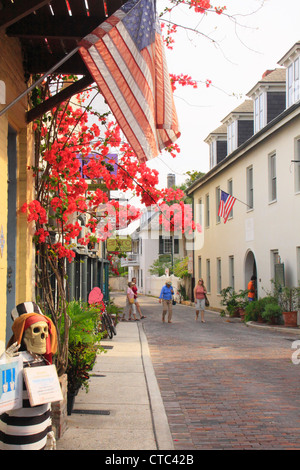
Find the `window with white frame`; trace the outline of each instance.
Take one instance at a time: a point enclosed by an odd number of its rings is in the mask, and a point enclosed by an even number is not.
[[[287,72],[287,105],[290,106],[294,104],[295,102],[299,100],[300,96],[300,59],[299,57],[288,67]]]
[[[232,196],[233,194],[233,183],[232,179],[231,179],[227,181],[227,190],[228,194]],[[232,208],[229,214],[228,218],[232,218],[233,216],[233,208]]]
[[[206,201],[205,218],[205,226],[208,227],[210,226],[210,205],[209,194],[207,194],[206,197]]]
[[[200,256],[198,258],[198,279],[201,279],[202,277],[202,260]]]
[[[270,258],[271,264],[270,268],[271,274],[271,279],[275,280],[275,265],[281,262],[280,261],[279,253],[278,249],[274,249],[270,251]]]
[[[227,149],[227,153],[229,154],[234,151],[237,147],[237,122],[236,120],[227,126],[227,145],[228,145]]]
[[[297,268],[297,285],[299,285],[300,283],[300,247],[296,247],[296,252]]]
[[[300,137],[295,140],[295,160],[294,164],[295,172],[295,190],[296,192],[300,192]]]
[[[199,218],[199,223],[201,226],[202,228],[203,224],[203,202],[201,197],[199,200],[198,212]]]
[[[221,191],[219,186],[217,187],[216,188],[216,223],[220,223],[221,218],[220,217],[218,214],[220,202],[221,195]]]
[[[253,167],[251,166],[246,169],[246,180],[247,196],[247,200],[248,210],[251,209],[253,209],[254,205],[254,200],[253,181]]]
[[[277,188],[276,167],[276,153],[272,153],[274,154],[269,155],[269,202],[273,202],[277,200]]]
[[[206,286],[207,292],[211,292],[211,280],[210,263],[210,259],[207,259],[206,262]]]
[[[234,289],[235,280],[234,277],[234,256],[229,256],[229,285]]]
[[[210,169],[211,169],[217,164],[216,149],[216,143],[214,140],[210,145]]]
[[[217,258],[217,293],[220,294],[221,290],[222,281],[221,272],[221,258]]]
[[[264,114],[265,116],[264,108],[265,110],[264,102],[265,104],[265,93],[262,93],[258,96],[257,96],[254,102],[254,132],[257,132],[264,127],[265,123]]]

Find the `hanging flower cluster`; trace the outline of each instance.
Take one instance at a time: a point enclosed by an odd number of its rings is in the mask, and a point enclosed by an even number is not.
[[[33,124],[39,140],[41,152],[39,163],[31,168],[36,181],[37,195],[36,199],[22,206],[21,211],[27,213],[28,221],[35,224],[34,241],[38,244],[48,244],[49,254],[58,259],[66,258],[71,262],[75,256],[74,249],[77,243],[87,247],[90,243],[105,241],[114,234],[116,230],[122,229],[141,216],[141,211],[132,205],[109,199],[109,191],[118,189],[125,192],[131,189],[145,206],[155,205],[163,212],[166,202],[175,201],[183,207],[184,192],[178,190],[168,189],[158,190],[158,172],[149,168],[146,164],[138,161],[129,145],[121,140],[120,128],[115,122],[109,121],[107,115],[100,115],[97,123],[89,123],[88,114],[82,107],[66,103],[52,110],[52,115]],[[185,212],[184,221],[181,216],[171,217],[171,227],[176,228],[186,225],[194,229],[191,213]],[[172,144],[166,150],[174,157],[181,151],[177,144]],[[87,215],[85,226],[86,233],[82,235],[82,227],[78,219],[81,213]],[[165,224],[165,217],[171,213],[167,212],[161,220]],[[190,80],[186,77],[181,77],[181,82]],[[82,97],[78,98],[78,102],[83,102]],[[113,157],[118,153],[118,161]]]

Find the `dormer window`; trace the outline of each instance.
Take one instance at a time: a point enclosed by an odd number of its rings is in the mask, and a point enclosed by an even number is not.
[[[290,107],[300,99],[300,83],[299,79],[300,75],[300,41],[298,41],[285,55],[278,63],[282,66],[286,67],[286,80],[287,84],[286,93],[286,101],[287,107]]]
[[[262,93],[254,99],[254,132],[257,132],[264,127],[265,123],[265,111],[264,111],[266,107],[265,104],[265,100],[266,94]]]
[[[299,72],[300,62],[299,57],[288,67],[287,72],[287,80],[288,84],[287,95],[287,103],[288,107],[292,105],[297,101],[299,100]]]
[[[210,156],[209,164],[211,169],[222,161],[227,155],[227,129],[225,125],[222,125],[209,134],[205,141],[209,146],[209,158]]]
[[[253,100],[247,100],[242,103],[223,119],[222,123],[227,126],[227,154],[229,155],[253,135]]]
[[[227,130],[227,136],[228,154],[229,154],[234,151],[237,147],[237,120],[235,120],[228,125]]]
[[[256,133],[262,129],[285,109],[286,105],[286,86],[285,82],[286,78],[286,74],[285,69],[280,69],[278,68],[273,70],[266,70],[261,79],[246,95],[253,99],[254,107],[254,133]]]

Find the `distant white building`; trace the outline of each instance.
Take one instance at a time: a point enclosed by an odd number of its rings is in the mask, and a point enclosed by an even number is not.
[[[208,136],[206,140],[210,148],[210,171],[190,186],[188,193],[194,200],[194,218],[203,226],[203,233],[196,236],[194,247],[194,278],[203,277],[209,293],[211,307],[220,308],[220,290],[228,286],[233,286],[235,290],[245,289],[252,274],[256,274],[258,296],[265,296],[265,290],[271,290],[271,280],[279,277],[288,285],[298,285],[300,278],[300,88],[299,80],[300,72],[300,42],[297,42],[278,63],[282,67],[272,71],[268,70],[248,93],[249,98],[222,120],[222,125]],[[218,215],[221,190],[238,198],[225,225]]]
[[[151,210],[145,210],[142,215],[140,221],[140,226],[131,234],[132,244],[132,252],[127,254],[127,258],[121,260],[121,267],[128,266],[128,279],[130,280],[136,276],[139,292],[149,295],[159,295],[162,286],[165,282],[165,279],[170,277],[167,271],[164,276],[159,278],[150,275],[149,269],[155,260],[164,255],[169,261],[172,267],[176,258],[184,258],[183,241],[178,236],[168,233],[164,235],[158,219],[158,212]],[[172,276],[173,284],[177,289],[177,278]]]

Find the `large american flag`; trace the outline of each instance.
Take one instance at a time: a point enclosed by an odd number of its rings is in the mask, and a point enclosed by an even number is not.
[[[236,198],[235,198],[229,194],[221,190],[220,204],[219,205],[218,216],[224,218],[224,222],[225,224],[236,200]]]
[[[143,162],[157,156],[162,149],[176,141],[180,135],[177,116],[166,61],[160,26],[157,17],[155,0],[130,0],[81,41],[79,50],[83,59],[117,121],[121,129],[139,160]]]

